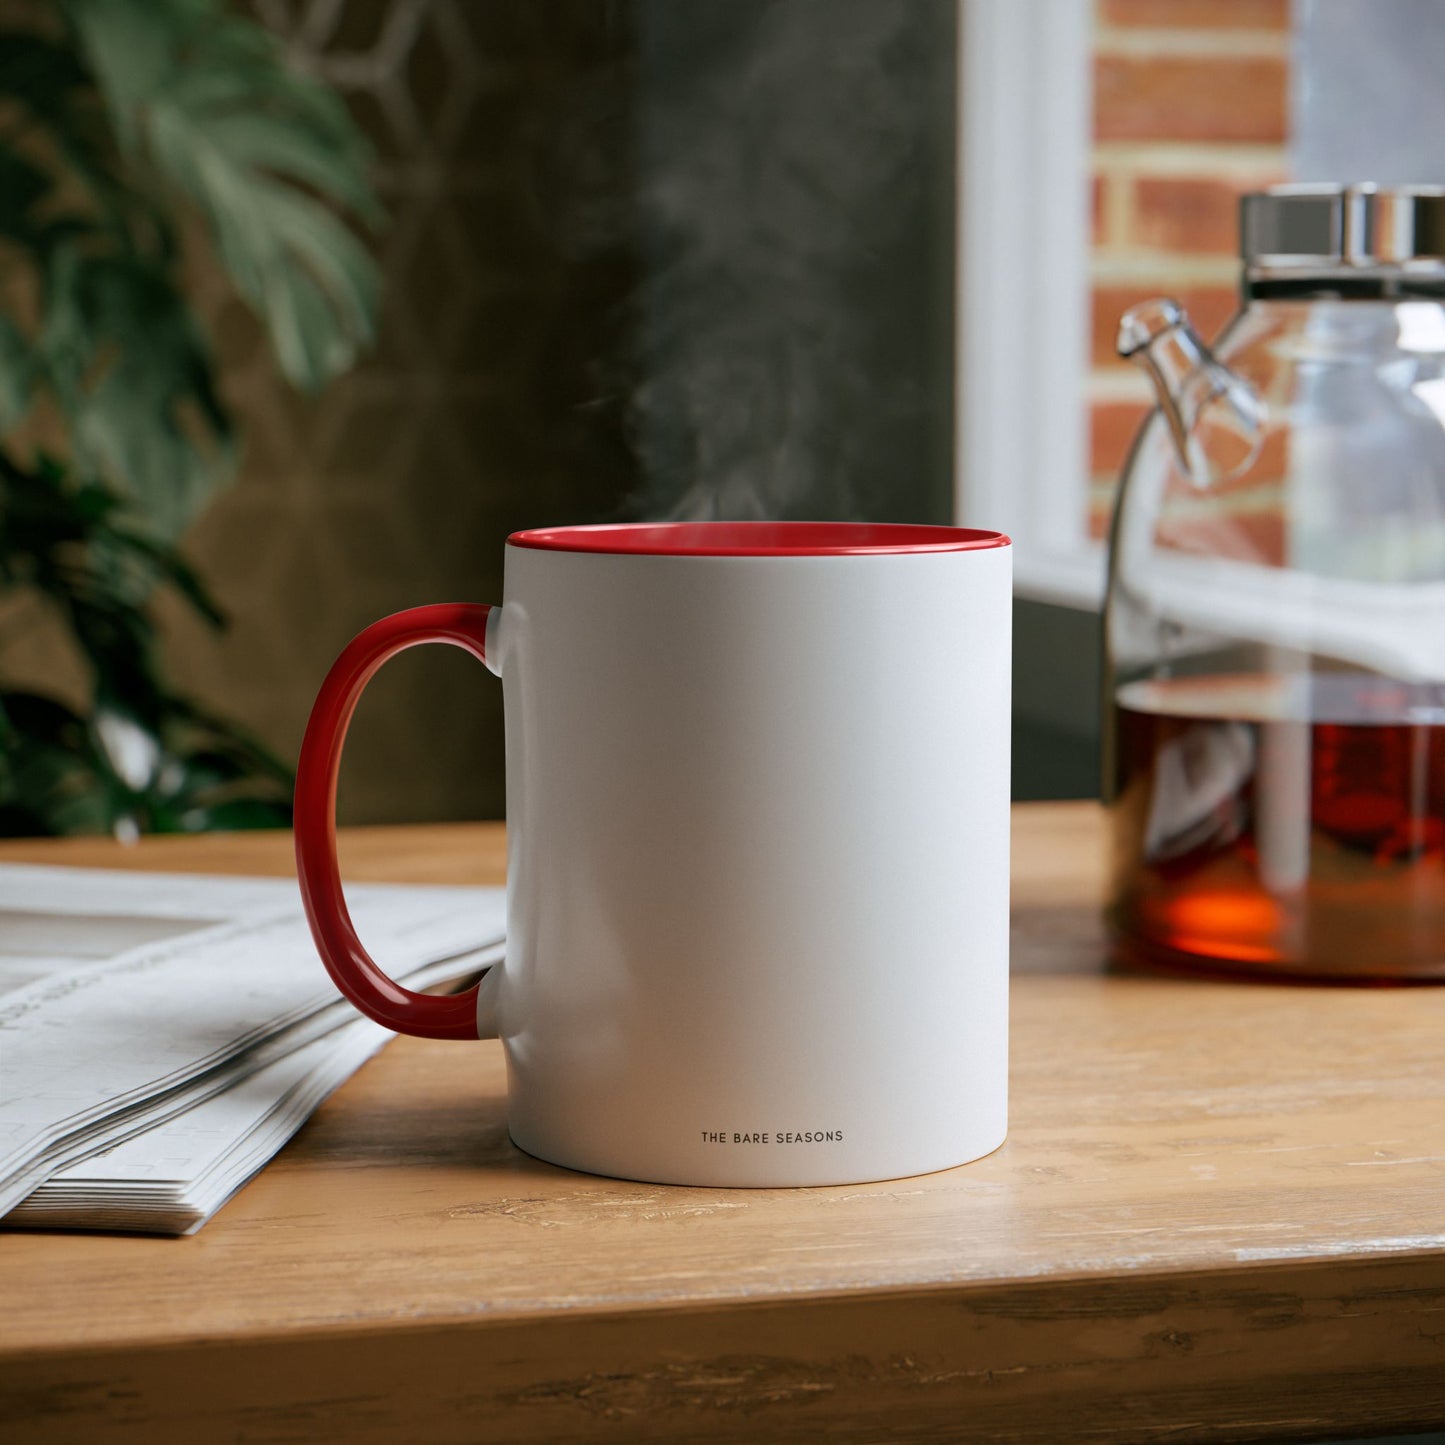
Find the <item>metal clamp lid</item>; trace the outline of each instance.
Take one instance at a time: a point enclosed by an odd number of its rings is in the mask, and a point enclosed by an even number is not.
[[[1381,187],[1363,183],[1346,185],[1286,185],[1243,196],[1241,203],[1241,254],[1246,267],[1316,271],[1407,265],[1412,262],[1445,263],[1445,188],[1434,186]]]

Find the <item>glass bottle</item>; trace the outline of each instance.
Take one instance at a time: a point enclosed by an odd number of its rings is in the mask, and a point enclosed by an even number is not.
[[[1149,966],[1372,980],[1445,980],[1445,191],[1364,186],[1277,188],[1242,200],[1243,306],[1211,350],[1172,301],[1145,302],[1122,318],[1118,349],[1148,372],[1158,397],[1125,466],[1112,527],[1105,625],[1105,792],[1114,831],[1110,919],[1121,956]]]

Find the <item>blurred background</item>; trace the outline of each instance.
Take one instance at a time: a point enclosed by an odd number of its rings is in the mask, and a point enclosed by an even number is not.
[[[1118,314],[1138,298],[1171,292],[1212,332],[1235,308],[1237,195],[1290,178],[1438,181],[1425,157],[1388,152],[1410,175],[1380,174],[1380,146],[1438,71],[1440,24],[1420,0],[728,0],[7,0],[0,4],[1,416],[5,461],[0,528],[0,828],[12,832],[206,827],[284,822],[287,777],[319,678],[349,636],[378,615],[423,601],[500,599],[503,538],[520,526],[657,517],[832,517],[1005,526],[1018,540],[1015,794],[1089,797],[1097,791],[1098,612],[1111,489],[1149,397],[1112,350]],[[343,766],[343,822],[499,817],[504,810],[500,689],[464,655],[439,647],[404,654],[367,691]],[[1006,353],[960,251],[1009,195],[1038,213],[994,239],[1029,267],[998,284],[1064,297],[1046,385],[994,420],[1018,433],[1058,431],[1064,464],[997,464],[983,486],[967,477],[990,357]],[[983,165],[978,140],[1014,103],[1062,120],[1007,162]],[[1020,51],[999,28],[1034,25]]]

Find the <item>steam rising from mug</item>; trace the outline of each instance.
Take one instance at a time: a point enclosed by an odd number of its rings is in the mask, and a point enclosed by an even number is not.
[[[601,390],[624,397],[628,429],[643,475],[631,514],[693,518],[947,513],[951,404],[953,121],[951,5],[881,5],[868,0],[651,0],[634,8],[638,65],[580,98],[554,161],[575,196],[578,178],[600,178],[569,220],[582,252],[619,244],[637,253],[638,278],[625,306],[626,355],[602,368]],[[633,175],[616,175],[616,149],[631,143]],[[620,134],[616,107],[633,107]]]

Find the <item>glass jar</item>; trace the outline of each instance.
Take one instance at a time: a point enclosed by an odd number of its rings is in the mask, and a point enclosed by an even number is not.
[[[1147,302],[1124,316],[1118,347],[1151,375],[1159,405],[1144,422],[1124,471],[1112,527],[1105,625],[1105,792],[1114,830],[1110,916],[1120,955],[1142,965],[1373,980],[1445,979],[1445,192],[1433,188],[1285,187],[1243,198],[1243,305],[1211,352],[1172,301]]]

